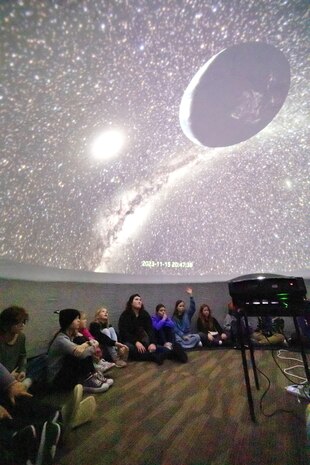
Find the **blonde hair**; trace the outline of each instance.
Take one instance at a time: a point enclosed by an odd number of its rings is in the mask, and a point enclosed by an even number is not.
[[[100,308],[96,310],[95,315],[94,321],[95,320],[97,323],[99,319],[99,314],[100,314],[102,310],[106,310],[108,312],[107,308],[105,307],[100,307]]]

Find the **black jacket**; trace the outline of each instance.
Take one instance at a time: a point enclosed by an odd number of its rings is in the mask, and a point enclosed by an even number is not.
[[[141,309],[137,317],[133,310],[125,310],[121,315],[119,319],[119,327],[120,339],[123,343],[128,342],[134,344],[139,341],[143,343],[143,333],[148,335],[149,343],[156,344],[151,318],[147,311]]]

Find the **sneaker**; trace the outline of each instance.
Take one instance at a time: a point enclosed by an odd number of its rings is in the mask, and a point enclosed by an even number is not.
[[[102,373],[106,372],[107,371],[115,366],[115,363],[113,363],[106,361],[103,359],[102,359],[96,364],[95,365],[96,369],[98,369],[99,368]]]
[[[63,425],[64,437],[64,441],[67,435],[72,428],[72,423],[76,415],[80,404],[82,400],[83,392],[83,387],[81,384],[77,384],[74,388],[71,395],[69,399],[63,406],[61,410]]]
[[[108,384],[103,382],[97,375],[98,374],[92,374],[84,381],[83,386],[83,391],[86,392],[99,393],[107,391],[109,389],[109,385]]]
[[[14,453],[16,460],[21,460],[23,464],[29,461],[31,463],[35,463],[36,455],[37,454],[38,442],[36,430],[33,425],[29,425],[13,434],[12,439],[12,449]]]
[[[77,412],[75,416],[70,425],[72,430],[73,429],[83,424],[92,420],[95,412],[96,410],[96,401],[94,397],[95,396],[88,396],[80,402]]]
[[[106,383],[110,386],[109,387],[113,385],[114,381],[112,378],[106,378],[99,370],[96,374],[98,378],[99,378],[101,382]]]
[[[124,361],[127,362],[129,354],[129,348],[126,346],[123,347],[118,350],[119,358]]]
[[[115,361],[115,366],[118,368],[123,368],[127,366],[127,362],[126,362],[123,360],[119,358],[118,357]]]
[[[60,425],[57,423],[45,422],[43,426],[41,434],[41,438],[36,460],[34,465],[53,465],[55,455],[58,442],[60,437],[61,431]]]

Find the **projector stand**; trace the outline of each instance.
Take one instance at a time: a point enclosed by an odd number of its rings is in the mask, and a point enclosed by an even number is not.
[[[238,311],[236,317],[237,315],[237,325],[238,339],[240,342],[240,347],[242,359],[243,369],[247,393],[248,402],[250,414],[252,421],[256,422],[252,393],[249,375],[248,365],[246,353],[247,348],[250,352],[251,361],[254,377],[256,389],[258,390],[260,389],[255,359],[254,354],[253,346],[252,342],[250,338],[250,334],[247,316],[242,312]],[[244,319],[246,331],[246,346],[244,340],[244,336],[242,328],[242,318]]]
[[[255,424],[256,420],[253,398],[250,381],[247,357],[246,351],[249,350],[250,354],[251,363],[253,371],[256,389],[260,390],[259,384],[253,346],[250,336],[247,314],[239,309],[235,316],[237,317],[237,325],[238,339],[240,342],[240,348],[241,352],[244,376],[246,387],[248,403],[251,419]],[[291,314],[284,315],[293,317],[297,338],[300,345],[300,349],[308,384],[310,384],[310,373],[304,346],[297,321],[296,316]],[[246,331],[244,336],[242,329],[242,319],[244,319]],[[261,316],[261,314],[257,315],[250,314],[253,316]]]

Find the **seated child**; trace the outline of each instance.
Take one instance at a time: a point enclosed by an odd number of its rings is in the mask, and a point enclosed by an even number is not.
[[[46,369],[47,359],[46,355],[40,355],[29,361],[26,356],[26,340],[24,332],[25,325],[29,319],[28,313],[23,307],[13,306],[2,311],[0,315],[0,362],[11,372],[15,379],[23,383],[28,390],[31,386],[32,391],[41,387],[46,383]]]
[[[228,312],[224,320],[224,324],[223,325],[224,331],[228,334],[228,338],[232,341],[232,343],[237,345],[238,343],[237,317],[236,316],[237,309],[234,305],[232,301],[231,300],[228,304]],[[241,325],[242,335],[246,337],[246,327],[245,323],[244,318],[241,318]],[[249,322],[248,324],[249,328],[249,335],[253,334],[253,329]]]
[[[226,333],[225,333],[215,317],[213,317],[210,307],[206,304],[202,304],[199,311],[199,315],[197,321],[197,330],[203,345],[206,346],[216,346],[224,344],[228,342],[228,337]]]
[[[100,307],[96,312],[94,321],[90,325],[90,331],[91,333],[99,343],[99,344],[107,349],[112,360],[115,364],[116,367],[121,368],[125,367],[127,365],[126,361],[128,357],[129,350],[127,346],[119,342],[116,332],[112,325],[109,324],[108,317],[108,311],[105,307]]]
[[[190,298],[190,305],[189,309],[185,309],[185,304],[183,300],[176,301],[175,307],[172,319],[175,325],[175,330],[176,340],[184,349],[188,349],[196,347],[201,347],[202,345],[199,335],[191,332],[191,320],[196,310],[195,302],[193,297],[191,288],[187,288],[186,291]]]
[[[24,382],[26,377],[27,361],[25,343],[25,334],[23,333],[24,327],[29,318],[29,316],[25,309],[17,306],[12,306],[2,311],[0,315],[0,361],[11,373],[17,381]],[[31,380],[27,380],[26,388],[31,384]]]
[[[187,362],[188,358],[187,355],[181,345],[175,341],[175,334],[174,330],[175,326],[173,321],[168,317],[165,306],[162,304],[157,304],[155,311],[155,315],[152,316],[152,323],[155,335],[156,343],[165,347],[171,350],[171,357],[183,363]]]
[[[49,384],[57,389],[71,389],[77,384],[82,384],[83,388],[85,392],[104,392],[113,384],[113,380],[108,380],[100,373],[96,371],[93,362],[93,356],[96,351],[96,344],[92,341],[86,341],[81,344],[77,344],[72,341],[77,334],[80,324],[80,311],[73,309],[64,309],[59,312],[59,319],[60,329],[56,334],[49,345],[48,354],[48,380]]]
[[[258,317],[258,323],[257,327],[251,336],[251,339],[254,344],[263,345],[268,345],[283,344],[285,341],[285,335],[274,331],[272,321],[272,316],[264,316],[262,317]]]
[[[157,339],[157,343],[162,345],[171,349],[172,345],[175,341],[175,337],[174,328],[175,326],[173,321],[168,317],[165,306],[162,304],[157,304],[155,311],[155,315],[151,316],[156,339]]]
[[[102,356],[102,351],[99,345],[99,344],[97,340],[98,346],[95,346],[96,350],[93,356],[93,360],[95,368],[100,370],[100,369],[104,372],[109,370],[110,369],[115,366],[115,363],[112,363],[105,360]],[[80,321],[79,333],[83,336],[85,340],[93,341],[97,341],[94,337],[90,332],[87,327],[87,320],[86,313],[84,312],[80,312],[81,316]]]

